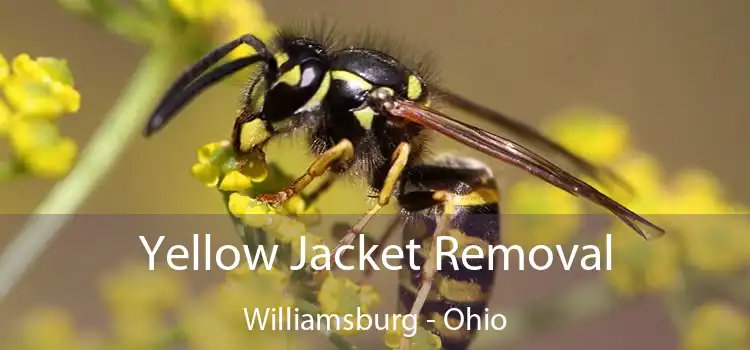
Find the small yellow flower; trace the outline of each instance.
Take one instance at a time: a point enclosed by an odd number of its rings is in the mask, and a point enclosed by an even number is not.
[[[233,193],[229,196],[228,205],[229,211],[234,215],[239,217],[245,215],[246,211],[247,212],[254,200],[248,196],[237,193]]]
[[[56,309],[40,309],[35,311],[26,318],[22,330],[22,339],[26,349],[60,350],[69,349],[76,349],[78,341],[73,321],[68,315],[61,311]]]
[[[42,178],[58,178],[68,173],[74,164],[77,152],[77,146],[73,139],[66,137],[61,137],[55,145],[47,147],[42,147],[27,155],[24,160],[27,169],[32,173]]]
[[[506,208],[508,214],[506,218],[504,236],[510,244],[516,244],[526,247],[531,247],[541,244],[562,244],[568,241],[577,233],[577,229],[580,223],[581,204],[579,199],[553,186],[535,179],[520,181],[513,186],[508,193]]]
[[[122,311],[112,314],[110,323],[113,329],[114,337],[121,348],[126,349],[141,349],[156,348],[161,341],[160,337],[167,329],[160,310],[141,308],[140,305],[133,305],[132,309]]]
[[[0,99],[0,137],[5,136],[7,133],[14,118],[13,113],[4,100]]]
[[[611,270],[606,272],[606,278],[616,291],[626,296],[634,296],[641,293],[659,292],[674,288],[680,281],[682,277],[680,272],[679,259],[679,248],[671,236],[665,236],[657,240],[646,241],[624,226],[617,226],[611,235],[612,245],[612,265]]]
[[[238,193],[234,193],[230,194],[228,202],[229,211],[234,215],[241,218],[244,223],[252,227],[265,228],[273,225],[276,220],[273,220],[274,209],[264,203],[259,202],[249,196]]]
[[[283,271],[276,268],[270,269],[261,269],[257,270],[257,274],[261,277],[270,280],[274,285],[281,286],[286,286],[289,282],[289,275],[288,271]]]
[[[750,229],[750,224],[744,215],[728,215],[700,215],[680,216],[681,228],[675,232],[683,242],[685,258],[688,264],[698,269],[709,272],[728,272],[744,267],[750,260],[750,237],[748,233]]]
[[[169,0],[170,7],[187,20],[202,23],[206,23],[211,22],[223,15],[226,9],[226,2],[222,0]]]
[[[306,204],[303,198],[299,195],[295,195],[290,198],[282,204],[285,211],[290,214],[303,214],[306,209]]]
[[[16,110],[25,115],[53,119],[58,117],[65,113],[69,113],[76,112],[80,105],[80,96],[69,88],[42,82],[19,76],[13,76],[9,77],[4,85],[5,95],[8,101]]]
[[[219,142],[212,142],[199,147],[197,154],[198,162],[203,163],[209,163],[213,162],[214,157],[223,149],[230,147],[230,143],[227,141],[221,141]]]
[[[253,283],[262,285],[273,290],[274,293],[281,294],[285,294],[287,286],[290,280],[289,270],[283,271],[274,267],[269,269],[259,268],[255,270],[251,270],[246,267],[234,269],[227,274],[229,285],[228,286],[239,283]]]
[[[226,275],[228,281],[239,281],[249,277],[251,270],[245,267],[241,266],[227,272]]]
[[[260,228],[271,227],[275,222],[273,219],[273,214],[275,214],[275,210],[261,203],[255,202],[255,204],[251,203],[245,212],[242,218],[243,222],[252,227],[256,227]]]
[[[694,310],[691,316],[684,340],[686,350],[741,349],[746,349],[750,348],[750,321],[746,315],[726,304],[719,302],[709,302]]]
[[[9,133],[9,140],[14,152],[22,157],[41,147],[46,147],[54,145],[60,137],[58,128],[51,122],[44,120],[20,119],[11,123]]]
[[[205,184],[209,187],[217,187],[219,178],[222,174],[221,168],[223,163],[226,161],[225,156],[226,152],[224,152],[229,146],[229,142],[212,142],[199,147],[197,154],[198,162],[193,164],[191,167],[191,174],[197,179]]]
[[[713,176],[701,170],[682,171],[672,183],[663,200],[666,213],[673,214],[665,217],[674,228],[673,232],[677,238],[681,240],[687,263],[696,268],[710,272],[730,271],[743,265],[750,260],[750,239],[746,236],[750,228],[750,224],[745,217],[723,198],[722,188]]]
[[[360,286],[347,278],[330,275],[322,284],[317,299],[323,313],[328,314],[347,315],[356,314],[358,307],[360,313],[368,313],[379,304],[380,298],[375,296],[376,292],[373,288]],[[355,329],[349,330],[341,330],[338,332],[348,334],[355,333],[359,330]]]
[[[10,70],[9,65],[5,57],[1,54],[0,55],[0,85],[2,85],[7,77],[10,75]]]
[[[164,265],[162,270],[157,266],[154,271],[150,271],[146,266],[138,265],[127,265],[120,268],[113,274],[106,277],[103,281],[101,287],[102,293],[107,303],[108,307],[116,313],[126,313],[137,311],[136,309],[155,310],[165,309],[174,306],[184,299],[182,281]]]
[[[308,207],[306,201],[299,195],[295,195],[283,203],[282,206],[283,212],[294,216],[294,219],[308,226],[313,226],[320,223],[320,212],[319,208],[312,206]]]
[[[546,128],[550,135],[572,151],[591,161],[598,163],[611,163],[623,154],[629,148],[630,136],[627,123],[620,117],[604,112],[582,109],[572,109],[552,118]]]
[[[284,272],[274,269],[270,270],[260,269],[242,274],[241,278],[234,279],[212,290],[196,302],[189,305],[183,314],[182,326],[187,337],[187,346],[192,349],[203,350],[221,349],[234,350],[246,349],[249,343],[254,347],[268,349],[287,348],[289,339],[276,331],[270,330],[270,325],[266,325],[265,330],[261,330],[257,322],[253,329],[249,331],[243,314],[246,310],[251,318],[256,309],[262,316],[266,310],[282,307],[291,307],[294,301],[286,292],[288,277]]]
[[[15,120],[11,123],[9,134],[11,146],[16,154],[31,172],[41,177],[52,178],[62,176],[70,170],[76,157],[77,147],[72,139],[60,136],[57,127],[49,121],[41,119],[34,120],[26,118]]]
[[[724,201],[723,194],[723,190],[714,176],[701,170],[690,170],[681,172],[671,184],[670,189],[673,195],[669,197],[667,206],[670,208],[669,214],[728,214],[731,210],[728,204]]]
[[[40,57],[34,60],[27,54],[23,53],[14,58],[12,65],[14,73],[19,76],[27,77],[36,80],[44,82],[55,82],[67,85],[72,86],[74,82],[66,60],[46,57]]]
[[[251,179],[247,176],[240,172],[235,170],[236,171],[231,171],[224,176],[219,187],[220,190],[227,191],[243,191],[249,189],[252,185]]]
[[[243,191],[251,188],[253,182],[261,182],[266,178],[267,174],[265,159],[261,152],[250,154],[244,157],[242,161],[238,161],[233,157],[231,144],[227,141],[209,143],[202,146],[198,149],[197,154],[198,161],[192,165],[191,170],[192,175],[209,187],[215,187],[218,185],[219,189],[225,191]],[[222,178],[222,183],[218,183],[219,178]]]
[[[4,92],[9,103],[20,113],[31,116],[43,117],[53,119],[63,114],[77,112],[80,107],[80,95],[73,87],[72,77],[65,61],[44,57],[33,60],[26,54],[21,54],[15,58],[12,64],[14,73],[4,82]]]
[[[217,185],[219,178],[219,174],[220,172],[218,168],[208,163],[204,163],[200,162],[192,165],[191,169],[191,173],[194,177],[200,181],[205,183],[209,187],[214,187]]]
[[[442,342],[439,337],[420,326],[411,338],[411,345],[410,349],[419,350],[437,350],[442,349]],[[407,332],[401,323],[397,323],[397,329],[389,329],[385,332],[384,339],[384,343],[388,349],[399,349],[404,336]]]

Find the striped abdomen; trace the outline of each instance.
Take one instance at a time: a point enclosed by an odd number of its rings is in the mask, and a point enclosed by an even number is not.
[[[428,256],[437,224],[445,204],[429,200],[432,192],[441,191],[452,193],[454,214],[446,234],[453,239],[442,241],[440,249],[447,252],[458,246],[452,255],[456,257],[455,265],[451,257],[443,256],[439,268],[434,277],[432,289],[420,313],[420,323],[441,337],[444,350],[467,349],[479,327],[478,320],[484,315],[494,282],[494,271],[489,269],[489,245],[498,245],[500,238],[500,222],[499,193],[490,171],[478,166],[476,162],[453,158],[451,163],[421,166],[408,175],[399,200],[406,217],[403,238],[404,245],[413,239],[420,247],[415,257],[415,264],[421,267]],[[401,272],[399,287],[399,312],[408,313],[414,302],[421,280],[421,270],[413,271],[406,266]],[[465,260],[469,266],[482,266],[476,270],[467,269],[462,258],[462,253],[469,244],[478,247],[483,253],[483,257]],[[466,252],[471,256],[479,255],[477,249],[470,249]]]

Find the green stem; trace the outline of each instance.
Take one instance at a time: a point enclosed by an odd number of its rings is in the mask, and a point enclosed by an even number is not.
[[[149,111],[171,72],[172,57],[166,52],[150,52],[141,62],[128,86],[82,152],[76,165],[67,177],[56,184],[39,206],[35,209],[34,214],[11,243],[6,248],[0,258],[0,300],[4,299],[15,284],[40,256],[57,235],[59,231],[78,209],[110,171],[129,142],[140,130]]]

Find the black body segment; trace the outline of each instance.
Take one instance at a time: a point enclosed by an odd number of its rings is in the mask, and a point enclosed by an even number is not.
[[[456,254],[458,258],[456,266],[449,257],[443,257],[431,289],[419,315],[421,325],[440,336],[445,350],[467,349],[479,327],[474,318],[468,321],[467,309],[472,314],[483,315],[493,288],[495,277],[494,271],[490,270],[487,254],[490,245],[497,245],[500,241],[500,220],[499,191],[490,171],[482,164],[472,159],[449,156],[408,170],[402,177],[402,192],[398,197],[404,219],[403,244],[407,245],[411,239],[421,247],[415,259],[415,265],[422,267],[426,261],[438,224],[438,217],[443,213],[443,203],[432,199],[436,191],[447,191],[454,194],[454,214],[450,222],[448,235],[457,242],[458,246],[475,245],[485,252],[484,257],[467,259],[472,266],[483,266],[478,270],[472,270],[463,265],[459,248]],[[399,296],[399,311],[407,314],[412,307],[422,280],[421,270],[405,268],[400,271]],[[458,314],[463,315],[463,327],[457,330],[450,330],[459,326]],[[450,249],[452,243],[442,243],[443,247]],[[434,320],[430,324],[425,320]]]

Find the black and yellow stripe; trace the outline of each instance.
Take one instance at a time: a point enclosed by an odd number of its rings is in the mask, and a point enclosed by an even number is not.
[[[489,267],[489,258],[467,259],[472,266],[483,266],[478,270],[471,270],[463,266],[460,253],[466,245],[476,245],[487,253],[490,245],[498,245],[500,238],[500,218],[499,191],[489,171],[485,168],[477,167],[477,162],[459,158],[452,158],[435,164],[417,166],[404,175],[403,194],[399,197],[400,204],[408,214],[408,218],[405,222],[403,238],[405,244],[412,240],[421,245],[415,257],[415,264],[423,266],[429,254],[440,215],[443,211],[446,203],[437,201],[429,202],[429,194],[439,191],[446,191],[452,194],[450,203],[454,212],[447,234],[455,239],[460,244],[456,254],[459,265],[455,269],[450,258],[443,256],[441,269],[435,275],[432,288],[420,313],[420,323],[440,336],[445,350],[467,349],[479,325],[474,323],[467,327],[466,311],[470,309],[472,314],[484,314],[494,282],[494,272]],[[399,312],[408,313],[411,309],[422,281],[421,269],[416,271],[406,268],[401,270],[399,289]],[[452,316],[464,315],[464,325],[458,330],[449,330],[444,321],[446,313],[453,308]],[[448,321],[454,329],[461,320],[457,317],[447,317]]]

